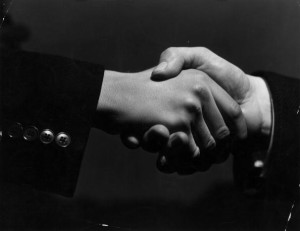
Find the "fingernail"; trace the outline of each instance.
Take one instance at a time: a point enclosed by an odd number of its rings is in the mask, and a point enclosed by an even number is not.
[[[194,160],[195,159],[199,159],[200,155],[200,151],[198,147],[197,147],[194,152],[192,156]]]
[[[216,146],[216,142],[214,140],[210,140],[207,145],[206,149],[209,151],[213,150]]]
[[[134,148],[132,149],[138,148],[140,143],[137,137],[133,136],[129,136],[127,139],[127,144],[129,148]]]
[[[165,69],[167,66],[167,62],[163,62],[159,64],[154,70],[156,72],[160,72],[164,70],[165,70]]]
[[[167,161],[165,156],[163,156],[160,158],[160,162],[161,166],[165,166]]]

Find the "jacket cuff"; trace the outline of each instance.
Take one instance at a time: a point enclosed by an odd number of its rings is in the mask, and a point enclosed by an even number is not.
[[[270,72],[261,72],[257,74],[266,80],[272,95],[273,103],[274,120],[273,121],[273,142],[267,160],[265,172],[267,190],[273,192],[273,194],[285,195],[288,197],[283,199],[290,199],[295,197],[298,191],[300,162],[299,161],[299,138],[300,118],[299,114],[300,104],[300,96],[299,92],[300,86],[300,81],[297,79],[287,77]]]
[[[270,72],[264,72],[260,71],[253,74],[253,75],[261,77],[265,80],[269,89],[272,102],[272,137],[267,138],[259,137],[248,138],[246,142],[241,145],[244,147],[237,147],[237,152],[244,149],[245,150],[234,156],[234,173],[235,181],[242,191],[249,195],[270,195],[275,194],[286,195],[290,195],[297,191],[294,187],[298,187],[299,177],[299,124],[299,80],[290,78]],[[266,153],[267,147],[263,144],[270,144],[269,138],[271,138],[271,146]]]
[[[90,128],[93,124],[92,120],[95,113],[103,77],[103,70],[101,66],[85,62],[49,55],[17,51],[1,51],[1,121],[3,132],[1,144],[1,177],[6,181],[32,185],[36,188],[47,191],[69,196],[73,195],[75,188],[84,151],[89,136]]]

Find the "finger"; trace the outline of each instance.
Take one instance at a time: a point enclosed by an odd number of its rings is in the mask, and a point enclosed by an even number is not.
[[[215,154],[216,152],[217,154],[214,158],[214,163],[216,163],[216,164],[225,162],[228,158],[231,152],[231,147],[232,141],[230,136],[227,137],[221,140],[217,140],[216,142],[217,144],[215,150],[213,150]]]
[[[188,137],[185,133],[181,132],[177,132],[170,135],[170,138],[166,147],[160,153],[157,162],[157,168],[161,171],[167,173],[171,173],[175,172],[176,169],[178,164],[178,154],[183,151],[181,150],[186,147],[188,143]]]
[[[177,48],[176,52],[176,56],[184,60],[185,64],[182,65],[186,68],[192,68],[200,70],[204,72],[227,92],[228,92],[231,97],[238,101],[244,98],[245,93],[245,89],[249,88],[249,83],[245,74],[241,69],[219,56],[208,49],[204,47],[189,47],[187,48]]]
[[[121,133],[120,136],[120,138],[122,142],[124,145],[125,146],[130,149],[137,149],[140,145],[140,139],[135,136],[131,134],[125,133]]]
[[[216,145],[216,144],[215,140],[211,134],[207,125],[203,118],[202,114],[198,114],[196,119],[194,123],[192,125],[192,130],[193,136],[198,147],[200,147],[201,150],[208,150],[213,149]]]
[[[183,68],[184,69],[191,68],[200,70],[206,73],[232,96],[235,100],[239,100],[243,99],[245,93],[244,90],[250,86],[242,86],[248,84],[240,84],[243,83],[248,83],[247,78],[244,72],[236,66],[204,47],[181,47],[179,48],[169,48],[164,51],[161,55],[160,60],[160,65],[152,71],[152,79],[159,80],[163,80],[171,78],[177,76]]]
[[[249,82],[244,72],[236,66],[224,59],[219,56],[208,49],[203,47],[199,47],[194,49],[188,49],[192,58],[191,62],[195,68],[204,72],[227,92],[228,92],[230,96],[238,102],[245,98],[246,89],[249,89]]]
[[[167,157],[172,160],[174,165],[176,166],[176,170],[181,169],[187,168],[191,166],[191,162],[193,155],[197,155],[194,153],[199,151],[199,150],[198,146],[197,146],[191,133],[187,134],[183,132],[176,132],[171,135],[171,142],[168,146],[168,150],[164,150]]]
[[[215,161],[214,162],[213,157],[214,155],[212,154],[213,150],[207,150],[205,151],[200,151],[202,152],[198,155],[195,155],[193,158],[192,162],[194,167],[197,171],[199,171],[203,172],[209,170],[212,165]]]
[[[153,70],[151,79],[156,80],[164,80],[169,79],[178,75],[184,67],[184,66],[186,62],[185,57],[187,56],[181,55],[182,54],[177,55],[177,49],[179,48],[169,48],[163,52],[160,57],[159,65]]]
[[[177,163],[176,172],[180,175],[184,175],[191,174],[197,171],[203,172],[208,170],[211,167],[212,163],[211,159],[204,155],[197,145],[193,136],[190,132],[188,136],[187,142],[183,143],[181,147],[182,147],[182,150],[177,157],[179,161]]]
[[[246,121],[240,107],[236,101],[222,88],[214,81],[208,77],[207,76],[207,81],[209,81],[209,85],[212,93],[212,95],[217,106],[226,122],[226,123],[229,128],[231,134],[235,136],[239,139],[245,139],[247,136],[247,126]],[[221,129],[217,135],[217,139],[222,136],[223,130]]]
[[[160,155],[157,161],[157,167],[161,172],[168,173],[168,174],[176,172],[180,175],[189,175],[195,173],[197,170],[194,166],[193,162],[192,164],[191,162],[189,166],[176,166],[169,161],[166,156],[162,154],[163,155]]]
[[[194,159],[200,156],[200,151],[194,140],[194,139],[191,133],[188,135],[182,132],[178,132],[171,135],[171,139],[166,148],[160,155],[161,155],[158,160],[158,169],[164,172],[169,173],[177,172],[180,175],[184,175],[191,174],[197,171],[205,171],[209,169],[211,165],[211,160],[205,160],[202,156],[201,161],[202,162],[198,161],[195,165]]]
[[[156,165],[158,170],[164,173],[169,174],[174,173],[175,171],[175,170],[174,166],[170,165],[168,160],[167,159],[165,155],[161,154],[160,153],[157,159]]]
[[[212,163],[211,159],[206,155],[201,154],[199,148],[196,144],[194,139],[191,133],[189,135],[182,133],[178,133],[176,134],[172,134],[172,142],[168,144],[168,148],[164,151],[162,161],[165,165],[163,171],[170,173],[176,172],[179,174],[191,174],[197,171],[202,171],[200,172],[206,171],[211,167]]]
[[[182,69],[187,68],[194,68],[202,71],[206,73],[214,86],[212,88],[213,95],[222,114],[226,117],[230,130],[240,139],[245,139],[247,136],[247,128],[245,119],[240,109],[238,103],[234,100],[239,100],[244,97],[243,87],[248,87],[246,86],[239,86],[243,83],[249,83],[244,81],[245,75],[239,68],[222,58],[210,51],[209,49],[202,47],[182,48],[169,48],[161,54],[160,62],[162,68],[154,69],[152,78],[153,77],[161,80],[173,77],[179,74]]]
[[[197,165],[205,163],[214,163],[222,161],[228,157],[228,150],[224,148],[224,151],[221,147],[228,147],[223,143],[226,143],[230,133],[212,95],[211,91],[202,86],[197,92],[201,100],[202,104],[201,110],[198,110],[195,120],[192,125],[192,132],[195,138],[196,143],[200,147],[201,151],[201,156],[200,161],[197,162]]]
[[[210,90],[206,90],[202,86],[202,88],[198,93],[201,100],[202,108],[202,112],[199,112],[198,116],[201,124],[202,123],[207,124],[208,129],[210,133],[209,135],[211,134],[215,140],[216,139],[221,140],[229,136],[230,132],[218,108]],[[205,145],[204,148],[206,149]],[[206,129],[206,127],[203,128]]]
[[[190,160],[193,167],[197,171],[203,172],[208,170],[211,166],[213,162],[211,156],[212,155],[208,155],[207,151],[201,150],[201,152],[195,141],[197,139],[191,139],[191,143],[190,146],[193,147],[197,147],[197,149],[194,149],[191,160]],[[190,136],[194,136],[195,138],[195,135],[190,134]]]
[[[183,48],[169,48],[161,54],[160,63],[161,63],[160,68],[153,70],[153,78],[161,79],[161,80],[173,77],[180,73],[181,69],[186,68],[194,68],[202,71],[209,75],[209,79],[214,79],[213,95],[216,100],[218,106],[221,110],[222,114],[226,117],[230,129],[239,139],[243,139],[247,137],[247,128],[245,119],[241,112],[239,106],[231,97],[237,100],[241,99],[243,96],[243,87],[238,86],[243,82],[247,83],[247,81],[243,81],[245,77],[244,73],[238,68],[224,59],[220,57],[204,47]],[[227,91],[232,96],[229,96],[226,92]]]
[[[202,113],[198,114],[201,117],[203,113],[203,118],[201,118],[199,122],[203,124],[204,128],[204,132],[206,128],[205,123],[208,129],[210,133],[214,139],[216,145],[212,144],[208,148],[204,146],[202,149],[204,155],[208,155],[212,163],[219,163],[223,162],[227,159],[229,155],[230,141],[230,132],[222,116],[210,91],[207,91],[206,97],[202,97]],[[198,127],[195,127],[196,132],[197,131]],[[209,140],[206,142],[214,142]],[[206,122],[201,122],[202,119]],[[198,131],[203,133],[203,130]],[[209,135],[207,131],[207,137]],[[203,90],[202,93],[203,95]]]
[[[201,151],[200,155],[194,155],[195,165],[196,163],[196,168],[200,171],[204,171],[208,170],[210,166],[214,163],[221,163],[225,161],[228,157],[230,153],[230,137],[228,136],[224,137],[221,139],[216,139],[212,136],[211,135],[208,127],[205,122],[200,120],[197,125],[194,126],[193,131],[194,136],[196,137],[197,143],[199,142],[200,147]]]
[[[182,69],[186,69],[190,68],[197,69],[201,67],[203,63],[204,60],[199,58],[201,57],[203,52],[202,52],[201,48],[174,47],[172,47],[167,49],[161,54],[159,62],[159,65],[155,68],[154,69],[152,73],[152,79],[155,80],[165,80],[176,76],[180,73]]]
[[[169,131],[165,126],[161,125],[154,125],[145,133],[143,137],[143,141],[141,145],[143,149],[149,152],[156,152],[160,151],[163,147],[167,145],[169,139],[170,133],[169,135]]]

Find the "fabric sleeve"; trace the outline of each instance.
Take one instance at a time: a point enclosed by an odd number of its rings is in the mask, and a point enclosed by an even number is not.
[[[294,188],[298,186],[299,179],[299,111],[300,99],[299,94],[300,80],[270,72],[260,71],[252,75],[261,77],[265,80],[268,87],[272,103],[272,137],[257,136],[247,138],[247,140],[236,147],[236,153],[234,157],[234,175],[237,185],[247,194],[265,194],[267,190],[282,192],[281,195],[285,195],[296,192]],[[269,141],[272,140],[272,145],[267,154]]]
[[[299,133],[300,123],[300,80],[280,75],[270,72],[262,72],[258,75],[264,78],[269,88],[272,99],[273,111],[273,140],[271,149],[266,161],[266,168],[267,188],[287,197],[287,199],[294,198],[298,195],[300,162],[299,155],[300,138]]]
[[[103,78],[103,66],[56,56],[28,52],[1,50],[1,94],[1,122],[2,130],[0,171],[2,180],[31,185],[38,189],[56,193],[67,196],[72,196],[75,190],[81,162],[89,134],[90,129],[93,124],[93,117],[95,113]]]

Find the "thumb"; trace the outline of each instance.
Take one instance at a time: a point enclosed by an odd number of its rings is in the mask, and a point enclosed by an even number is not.
[[[174,52],[168,52],[168,50],[167,50],[161,54],[160,59],[159,65],[153,69],[151,79],[152,77],[152,80],[160,81],[169,79],[177,76],[181,71],[184,67],[185,64],[183,56],[174,54]]]

